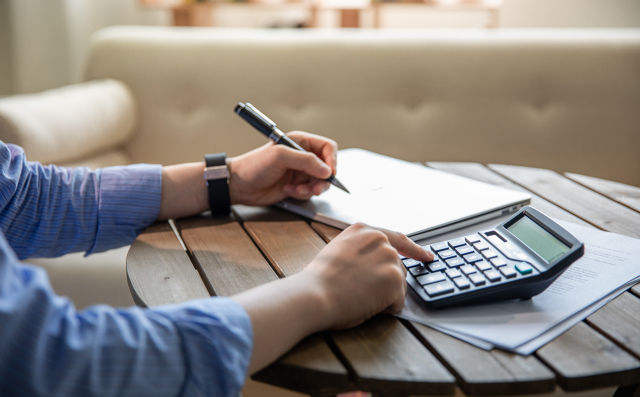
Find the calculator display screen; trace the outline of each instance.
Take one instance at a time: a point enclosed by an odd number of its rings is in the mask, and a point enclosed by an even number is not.
[[[506,229],[515,236],[532,250],[549,263],[551,263],[563,255],[571,249],[568,246],[548,232],[536,223],[526,216],[523,216]]]

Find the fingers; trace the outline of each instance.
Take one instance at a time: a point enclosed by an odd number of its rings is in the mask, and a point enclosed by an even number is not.
[[[401,255],[422,261],[432,261],[434,258],[433,252],[427,251],[422,247],[417,244],[405,235],[399,232],[389,230],[380,228],[380,230],[387,235],[391,244]]]
[[[333,174],[335,174],[337,167],[337,157],[338,145],[334,140],[321,136],[301,131],[293,131],[286,134],[308,151],[312,152],[317,156],[331,168]]]
[[[310,152],[302,152],[282,145],[278,145],[274,147],[276,158],[286,167],[297,171],[301,171],[315,178],[322,179],[328,179],[332,174],[332,169],[314,154]]]

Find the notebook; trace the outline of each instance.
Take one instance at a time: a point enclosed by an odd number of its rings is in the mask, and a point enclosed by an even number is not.
[[[414,163],[404,161],[361,149],[346,149],[338,152],[338,168],[336,176],[352,193],[346,193],[332,185],[327,191],[306,201],[290,199],[279,202],[277,206],[310,219],[343,229],[354,223],[361,222],[371,225],[401,232],[416,241],[511,213],[528,204],[531,197],[526,193],[507,189],[436,170]]]

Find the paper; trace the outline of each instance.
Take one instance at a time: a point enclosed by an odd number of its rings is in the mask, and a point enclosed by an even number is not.
[[[530,299],[434,310],[425,309],[412,294],[408,295],[400,317],[422,323],[485,348],[490,345],[523,354],[531,353],[562,332],[577,323],[640,279],[640,240],[613,233],[606,232],[566,222],[556,221],[585,243],[585,255],[575,262],[544,292]]]

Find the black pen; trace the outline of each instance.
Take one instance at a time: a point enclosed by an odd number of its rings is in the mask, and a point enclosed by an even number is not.
[[[271,120],[251,104],[239,102],[233,111],[237,114],[260,132],[272,140],[277,144],[282,144],[291,148],[304,152],[307,151],[277,128],[276,123]],[[333,175],[325,180],[344,191],[350,193],[348,189]]]

